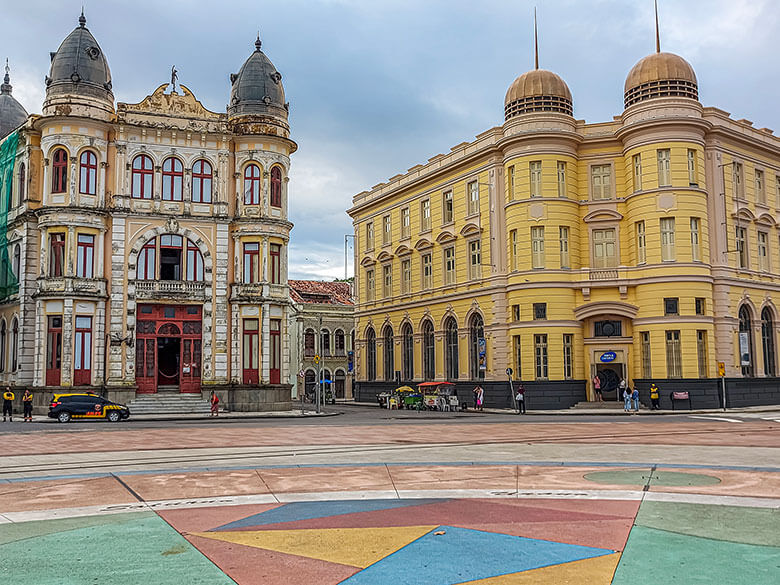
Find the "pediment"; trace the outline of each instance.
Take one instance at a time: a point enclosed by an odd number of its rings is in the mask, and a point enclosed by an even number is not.
[[[403,243],[396,248],[395,252],[394,252],[396,256],[405,256],[410,254],[414,251]]]
[[[756,223],[774,227],[778,224],[775,219],[771,214],[767,213],[761,213],[756,220]]]
[[[618,301],[596,301],[581,305],[574,309],[574,315],[576,319],[581,321],[590,317],[594,317],[599,315],[618,316],[634,319],[638,313],[639,307],[626,303]]]
[[[463,227],[460,231],[460,235],[467,237],[480,234],[483,230],[476,223],[470,222],[463,226]]]
[[[361,260],[360,265],[364,267],[372,266],[375,264],[375,260],[371,257],[367,256]]]
[[[383,251],[377,256],[377,261],[382,262],[392,260],[393,256],[389,253],[387,251]]]
[[[450,242],[455,240],[456,236],[451,232],[447,231],[443,231],[438,234],[435,241],[440,244]]]
[[[425,238],[420,238],[414,245],[414,249],[419,250],[423,250],[431,248],[434,244],[429,240]]]
[[[587,223],[591,222],[606,221],[619,221],[623,219],[623,215],[612,209],[597,209],[587,214],[582,220]]]

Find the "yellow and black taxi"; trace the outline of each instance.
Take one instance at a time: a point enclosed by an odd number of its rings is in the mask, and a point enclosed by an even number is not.
[[[66,423],[73,419],[105,419],[111,422],[117,422],[130,417],[130,411],[127,406],[110,401],[98,395],[90,393],[68,393],[66,394],[55,394],[50,405],[48,416],[56,419],[62,423]]]

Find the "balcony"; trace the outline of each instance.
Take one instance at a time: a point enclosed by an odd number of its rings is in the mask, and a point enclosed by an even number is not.
[[[619,278],[619,274],[618,269],[614,268],[608,269],[590,269],[588,273],[589,280],[594,281],[605,281],[616,280]]]
[[[289,297],[288,288],[286,284],[252,283],[233,283],[232,288],[231,301],[247,301],[258,302],[266,300],[274,300],[286,302]]]
[[[106,279],[75,277],[44,277],[37,280],[38,287],[34,296],[49,296],[53,297],[68,296],[88,296],[101,297],[105,298],[107,295],[107,283]]]
[[[161,280],[157,281],[145,280],[134,280],[136,299],[141,300],[160,300],[175,299],[205,301],[205,282],[198,282],[171,280]]]

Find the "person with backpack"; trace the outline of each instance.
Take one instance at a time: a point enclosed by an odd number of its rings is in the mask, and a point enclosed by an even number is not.
[[[632,391],[631,396],[632,405],[635,413],[638,414],[639,412],[639,391],[637,387],[635,386]]]
[[[523,384],[519,384],[515,398],[517,403],[518,414],[526,414],[526,408],[524,396],[525,390]]]

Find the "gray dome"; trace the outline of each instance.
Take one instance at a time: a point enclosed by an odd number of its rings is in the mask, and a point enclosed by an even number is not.
[[[113,97],[110,70],[105,56],[95,39],[86,27],[86,19],[82,13],[79,19],[79,26],[67,36],[55,53],[51,53],[51,65],[50,72],[46,79],[46,91],[47,97],[64,94],[89,96],[106,100],[113,104]]]
[[[0,85],[0,140],[24,123],[28,117],[28,113],[24,108],[12,95],[12,87],[10,83],[9,67],[6,63],[4,80],[2,85]]]
[[[286,120],[288,106],[285,101],[284,90],[281,81],[281,75],[268,58],[261,50],[261,42],[259,36],[255,44],[256,48],[241,68],[238,74],[231,74],[230,78],[232,83],[230,102],[228,106],[228,114],[229,118],[258,115],[280,117]]]

